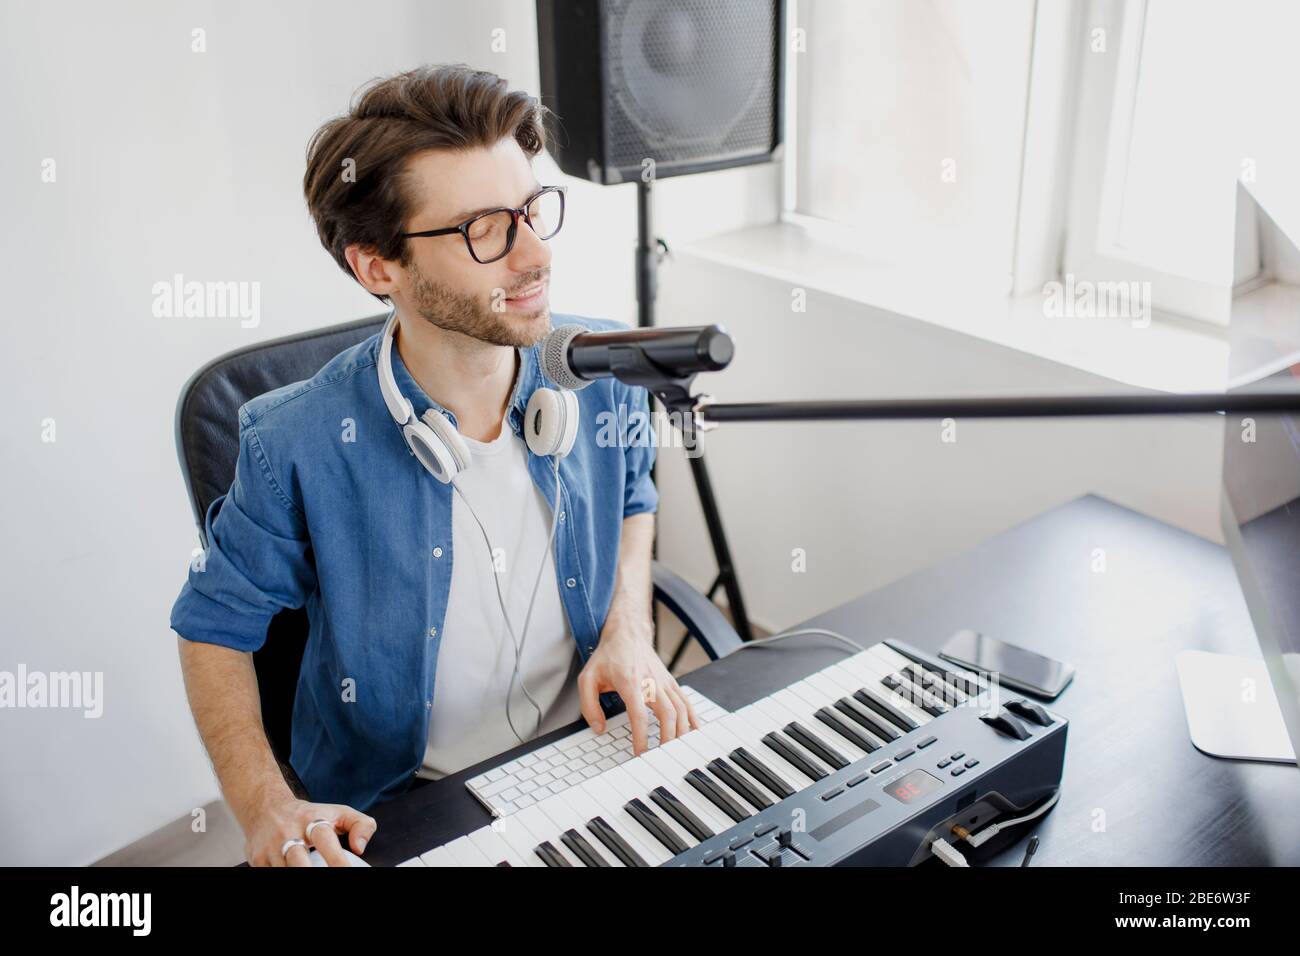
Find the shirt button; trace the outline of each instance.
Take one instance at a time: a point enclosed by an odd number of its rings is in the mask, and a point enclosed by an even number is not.
[[[431,710],[431,705],[432,707],[431,701],[426,701],[426,708],[427,710]]]
[[[429,637],[436,637],[437,633],[437,627],[431,627],[429,633]]]
[[[576,578],[571,577],[566,580],[566,586],[570,588],[575,587],[576,583]]]
[[[437,558],[441,557],[443,553],[443,549],[440,547],[435,547],[432,551],[433,557]]]
[[[564,521],[566,516],[566,515],[565,511],[561,510],[558,517],[560,521]]]

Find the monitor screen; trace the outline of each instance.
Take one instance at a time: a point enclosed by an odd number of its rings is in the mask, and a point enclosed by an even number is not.
[[[1224,437],[1222,517],[1226,542],[1231,552],[1272,683],[1294,749],[1300,754],[1300,412],[1264,414],[1227,414]],[[1297,257],[1294,243],[1257,206],[1255,211],[1266,240],[1262,244],[1274,260],[1263,264],[1270,280],[1234,298],[1231,321],[1229,370],[1232,392],[1295,392],[1300,407],[1300,288],[1290,279]],[[1238,202],[1254,203],[1249,193],[1241,189]]]

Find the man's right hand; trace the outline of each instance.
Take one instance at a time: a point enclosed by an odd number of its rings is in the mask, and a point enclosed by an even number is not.
[[[252,866],[310,866],[309,848],[314,846],[329,866],[350,866],[339,839],[340,834],[347,834],[351,851],[360,856],[378,827],[374,818],[345,805],[311,803],[289,796],[276,798],[259,806],[245,826],[245,855]],[[304,839],[308,846],[292,846],[285,857],[280,851],[287,840]],[[305,835],[311,821],[323,819],[329,823],[316,826],[309,837]]]

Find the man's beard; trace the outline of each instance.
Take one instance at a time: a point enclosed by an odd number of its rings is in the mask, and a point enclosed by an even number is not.
[[[527,315],[493,311],[491,307],[471,295],[458,292],[439,282],[431,280],[420,272],[413,261],[409,268],[412,279],[410,294],[415,309],[425,320],[442,329],[461,333],[475,339],[496,345],[520,348],[532,348],[550,332],[549,307]],[[524,289],[547,277],[548,269],[530,274],[517,288]],[[544,313],[547,321],[540,329],[536,319]]]

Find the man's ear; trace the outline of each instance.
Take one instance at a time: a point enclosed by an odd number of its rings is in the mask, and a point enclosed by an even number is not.
[[[401,267],[393,260],[384,259],[376,254],[373,249],[367,249],[357,244],[351,244],[344,249],[345,257],[356,279],[371,293],[380,296],[389,296],[399,287],[396,280]]]

